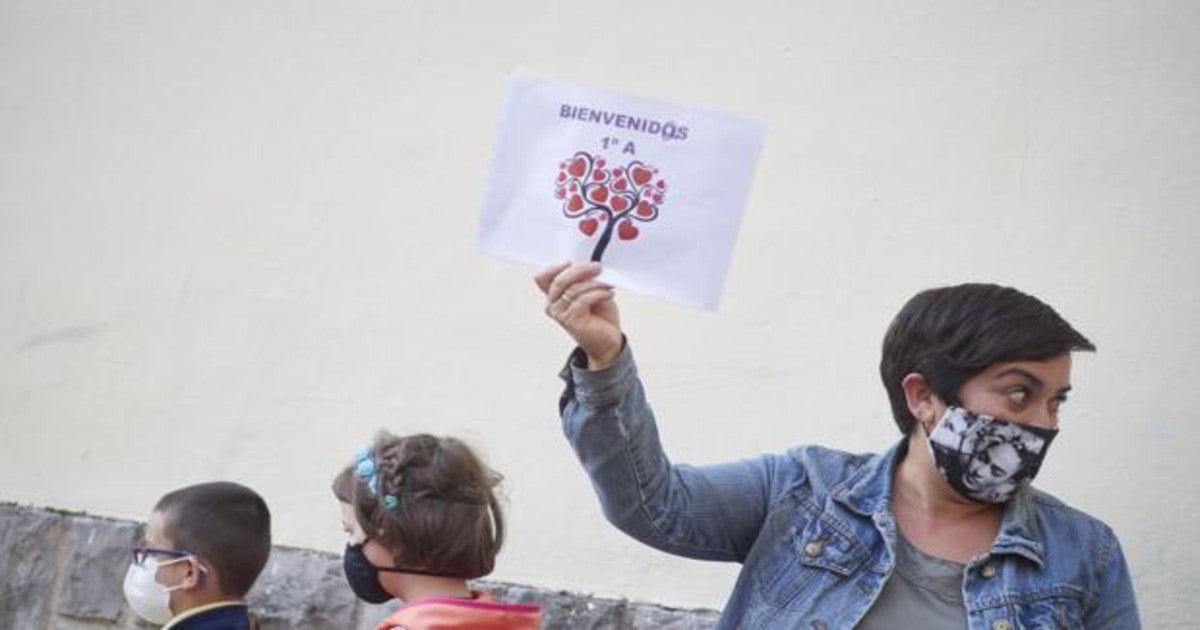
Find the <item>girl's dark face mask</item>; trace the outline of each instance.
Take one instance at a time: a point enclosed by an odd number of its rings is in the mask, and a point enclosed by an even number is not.
[[[391,568],[380,568],[373,565],[366,556],[363,550],[365,542],[354,545],[347,545],[343,555],[343,567],[348,582],[352,590],[358,598],[369,603],[381,604],[395,597],[383,588],[379,580],[379,571],[398,571]]]
[[[343,566],[348,583],[358,598],[369,603],[380,604],[397,597],[384,589],[379,580],[379,572],[387,572],[440,577],[458,577],[453,574],[401,567],[380,567],[372,564],[365,554],[363,548],[367,541],[361,543],[347,546],[343,556]]]

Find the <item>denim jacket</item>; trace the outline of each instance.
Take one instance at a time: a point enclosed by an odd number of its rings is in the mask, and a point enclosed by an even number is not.
[[[702,467],[671,463],[664,452],[629,347],[605,370],[589,371],[578,348],[561,374],[567,385],[560,402],[564,431],[592,481],[607,519],[629,535],[657,549],[691,558],[743,563],[719,624],[719,628],[801,628],[818,630],[852,628],[864,617],[879,595],[895,564],[896,522],[890,507],[892,472],[904,453],[904,441],[883,454],[851,454],[814,446],[796,447],[786,453]],[[1010,630],[1030,628],[1140,629],[1129,571],[1115,535],[1105,524],[1037,490],[1027,487],[1006,505],[998,535],[989,550],[965,566],[962,587],[970,630]]]

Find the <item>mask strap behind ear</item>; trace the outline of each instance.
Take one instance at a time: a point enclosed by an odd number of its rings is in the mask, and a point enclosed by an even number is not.
[[[941,421],[942,416],[937,416],[935,415],[929,422],[927,426],[925,422],[919,422],[920,425],[925,434],[926,438],[930,437],[937,424]],[[951,408],[947,405],[946,409],[947,411]],[[946,414],[943,411],[943,416]]]
[[[196,578],[193,586],[199,586],[203,580],[204,576],[208,570],[203,566],[195,555],[189,555],[173,559],[165,563],[158,564],[156,568],[156,574],[159,567],[183,561],[188,561],[189,565],[195,567],[195,572]],[[164,586],[167,591],[175,591],[180,589],[187,588],[186,583],[187,577],[184,582],[176,585],[168,587]]]

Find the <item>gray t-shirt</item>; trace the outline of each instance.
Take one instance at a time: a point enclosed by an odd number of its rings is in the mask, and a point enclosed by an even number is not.
[[[858,626],[858,630],[880,630],[902,628],[918,628],[930,630],[963,630],[969,626],[962,590],[965,565],[931,556],[916,548],[897,532],[897,554],[895,568],[879,597]]]

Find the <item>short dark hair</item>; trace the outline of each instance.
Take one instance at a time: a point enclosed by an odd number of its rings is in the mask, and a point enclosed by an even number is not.
[[[901,383],[907,374],[916,373],[923,375],[932,391],[948,404],[959,405],[958,392],[964,382],[993,364],[1006,361],[1036,361],[1049,359],[1071,351],[1093,351],[1096,347],[1045,303],[1016,289],[992,284],[972,283],[926,290],[911,298],[892,321],[883,340],[880,373],[889,397],[894,418],[902,433],[908,434],[916,420],[910,413]]]
[[[153,509],[161,515],[165,534],[176,548],[194,552],[215,569],[220,593],[241,598],[248,592],[266,563],[271,548],[270,513],[265,501],[250,488],[231,482],[209,482],[190,486],[173,491],[163,496]]]
[[[485,464],[466,444],[455,438],[419,434],[399,437],[382,430],[369,450],[378,474],[376,492],[355,476],[354,467],[344,468],[334,479],[332,490],[338,499],[353,504],[357,520],[368,536],[390,551],[397,566],[467,579],[482,577],[491,572],[504,538],[504,517],[495,491],[502,478]],[[396,496],[396,506],[390,510],[384,506],[382,496]]]

